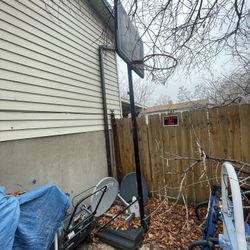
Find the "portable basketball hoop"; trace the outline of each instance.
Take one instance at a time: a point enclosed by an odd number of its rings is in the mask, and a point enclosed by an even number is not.
[[[115,0],[115,30],[116,46],[116,50],[118,54],[127,64],[129,85],[130,105],[131,110],[132,126],[134,152],[136,171],[136,176],[138,192],[138,197],[141,222],[141,225],[145,230],[147,226],[144,219],[144,206],[143,199],[142,182],[140,166],[138,139],[136,119],[136,114],[134,96],[132,74],[132,70],[136,73],[142,78],[144,77],[144,66],[142,63],[140,66],[136,67],[133,66],[133,62],[138,61],[143,61],[144,54],[143,43],[139,35],[138,30],[134,26],[121,3],[120,0]]]

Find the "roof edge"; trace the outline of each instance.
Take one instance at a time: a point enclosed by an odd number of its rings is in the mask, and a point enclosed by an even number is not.
[[[115,19],[113,9],[111,5],[109,4],[107,0],[87,0],[87,1],[90,5],[96,12],[104,22],[110,29],[113,34],[115,34]]]

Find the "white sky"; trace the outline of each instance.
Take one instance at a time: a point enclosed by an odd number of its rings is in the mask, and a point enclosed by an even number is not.
[[[166,95],[170,96],[175,103],[177,100],[177,96],[179,88],[183,85],[190,91],[194,90],[195,85],[199,84],[206,79],[216,78],[224,74],[224,75],[232,71],[234,67],[234,63],[232,60],[232,58],[222,53],[213,64],[209,72],[208,70],[198,71],[194,69],[189,76],[185,75],[181,69],[175,72],[173,76],[169,79],[167,85],[155,84],[155,90],[152,97],[154,102],[162,95]],[[126,77],[127,79],[127,67],[120,57],[118,60],[119,69],[118,72],[120,76],[124,79]],[[133,74],[133,80],[140,77],[135,74]]]

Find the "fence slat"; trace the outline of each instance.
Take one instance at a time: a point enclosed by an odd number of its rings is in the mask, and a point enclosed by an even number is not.
[[[241,148],[240,146],[241,152],[241,159],[243,162],[247,162],[250,163],[250,105],[248,104],[244,104],[239,107],[240,122],[240,126],[241,144]]]
[[[156,191],[158,194],[163,194],[164,189],[165,181],[163,174],[162,161],[161,157],[163,153],[163,148],[162,133],[160,119],[159,115],[154,115],[156,116],[150,116],[148,120],[148,124],[149,146],[150,156],[152,171],[152,189],[153,195],[154,195]]]
[[[205,154],[204,153],[204,157],[207,153],[209,155],[210,151],[210,147],[208,135],[208,114],[206,110],[202,111],[194,111],[190,114],[191,120],[191,125],[193,145],[194,157],[199,159],[201,152],[198,150],[203,150]],[[208,161],[204,161],[199,164],[194,170],[194,179],[197,184],[195,186],[196,200],[198,201],[205,200],[209,194],[210,179],[212,175],[211,166]]]
[[[193,149],[194,151],[193,143],[191,121],[190,112],[183,112],[181,115],[181,138],[182,153],[181,155],[185,157],[193,157],[194,155]],[[196,190],[194,185],[193,184],[195,181],[195,175],[194,171],[190,171],[187,175],[186,182],[185,180],[186,190],[186,197],[189,202],[191,201],[195,201],[196,199]],[[194,161],[188,160],[182,160],[183,167],[183,171],[187,170],[189,167]]]
[[[148,130],[145,117],[140,117],[142,118],[137,118],[138,132],[139,149],[140,163],[141,170],[142,174],[146,181],[149,189],[150,191],[152,188],[152,178],[150,156],[149,146],[148,135]]]
[[[120,172],[121,172],[123,177],[130,172],[134,172],[135,170],[134,156],[133,151],[133,147],[131,125],[131,119],[122,118],[124,119],[117,120],[117,127],[119,135],[119,143],[121,162],[121,168]]]

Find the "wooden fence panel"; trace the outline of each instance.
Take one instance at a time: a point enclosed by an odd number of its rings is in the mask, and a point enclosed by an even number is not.
[[[151,195],[170,196],[176,197],[181,180],[181,175],[175,174],[186,170],[194,160],[186,159],[178,160],[178,156],[196,158],[201,158],[198,150],[197,141],[207,156],[225,159],[233,159],[250,163],[250,104],[245,105],[224,107],[201,111],[195,111],[179,113],[179,126],[173,127],[164,127],[162,124],[162,117],[158,115],[149,116],[147,125],[145,117],[137,119],[138,128],[139,150],[142,173],[148,184]],[[217,177],[217,184],[219,183],[220,176],[220,169],[216,167],[214,163],[210,161],[206,161],[207,175],[200,178],[204,172],[204,164],[200,164],[188,173],[184,186],[183,193],[189,201],[195,202],[208,198],[209,193],[207,180]],[[118,138],[115,142],[119,151],[117,164],[118,172],[123,176],[130,172],[135,170],[131,126],[131,120],[126,118],[117,120],[115,124],[116,133]],[[212,183],[216,183],[213,179]]]

